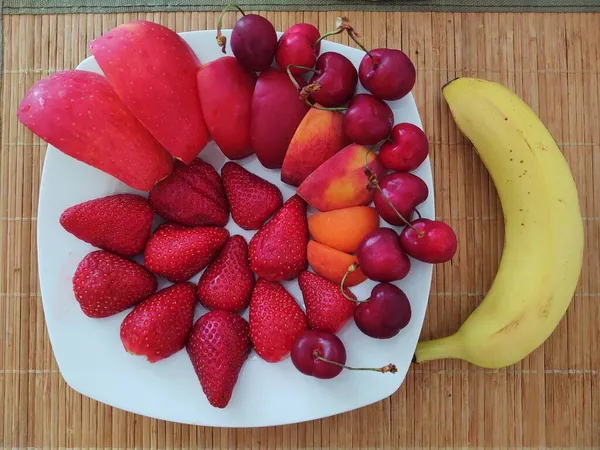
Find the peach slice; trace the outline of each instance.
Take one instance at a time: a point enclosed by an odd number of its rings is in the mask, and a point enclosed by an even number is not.
[[[336,284],[340,284],[344,275],[352,264],[357,262],[357,258],[353,255],[348,254],[332,248],[310,239],[307,248],[307,256],[309,264],[316,273],[326,279]],[[347,276],[345,281],[344,286],[348,287],[357,285],[366,280],[366,276],[361,272],[360,267]]]

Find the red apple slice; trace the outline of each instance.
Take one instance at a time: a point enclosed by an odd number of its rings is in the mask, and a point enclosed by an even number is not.
[[[251,105],[251,140],[253,148],[262,165],[268,168],[278,168],[282,166],[287,149],[293,136],[309,107],[304,101],[300,99],[297,90],[285,72],[273,69],[261,73],[257,81]],[[297,79],[301,84],[305,84],[303,80]]]
[[[40,137],[66,154],[113,176],[134,189],[148,191],[159,181],[171,173],[173,161],[170,156],[132,114],[103,76],[90,72],[69,70],[53,74],[41,80],[30,89],[21,102],[17,115],[18,120]]]
[[[159,142],[175,157],[189,164],[207,144],[209,135],[202,113],[200,101],[197,91],[196,75],[200,63],[188,44],[176,33],[168,28],[152,22],[137,20],[116,27],[90,43],[90,49],[111,85],[133,113]]]
[[[256,78],[255,74],[246,70],[235,57],[224,56],[202,66],[197,76],[198,88],[202,103],[202,109],[207,125],[214,140],[224,154],[230,159],[241,159],[253,153],[250,138],[250,109]]]

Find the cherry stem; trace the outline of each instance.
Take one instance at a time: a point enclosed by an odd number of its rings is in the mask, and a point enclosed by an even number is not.
[[[358,368],[347,366],[343,364],[324,358],[319,355],[318,351],[315,350],[313,353],[313,357],[318,360],[332,364],[349,370],[364,371],[373,371],[383,373],[397,373],[397,367],[391,363],[379,368]]]
[[[404,223],[407,226],[415,232],[419,238],[423,238],[424,233],[414,228],[408,220],[404,218],[396,208],[391,201],[385,194],[381,188],[379,184],[379,180],[376,174],[372,171],[368,165],[368,155],[373,152],[369,149],[366,155],[366,166],[364,170],[365,174],[368,178],[367,189],[377,189],[382,196],[395,213]]]
[[[352,297],[347,294],[346,294],[344,286],[346,280],[348,276],[356,270],[358,269],[359,265],[357,262],[353,262],[348,268],[341,281],[340,286],[341,294],[347,299],[355,303],[362,303],[362,301],[358,301],[357,299]]]
[[[420,213],[416,208],[414,211],[417,215],[419,219],[422,219],[422,215]]]
[[[372,55],[365,47],[359,39],[358,40],[359,35],[354,29],[350,23],[348,17],[343,16],[337,18],[336,23],[336,29],[335,29],[324,34],[316,41],[313,47],[317,45],[320,41],[329,36],[339,34],[346,31],[351,39],[372,59],[375,64],[374,58]]]
[[[312,103],[307,99],[309,98],[304,98],[305,103],[312,108],[319,110],[326,111],[335,111],[344,112],[348,110],[348,108],[346,107],[327,107],[317,106],[316,104]]]
[[[222,23],[225,13],[229,11],[233,8],[237,9],[243,16],[247,15],[245,13],[235,2],[231,1],[225,7],[221,12],[218,18],[217,23],[217,37],[216,35],[217,44],[221,47],[222,53],[226,54],[226,41],[227,43],[226,37],[222,35]]]

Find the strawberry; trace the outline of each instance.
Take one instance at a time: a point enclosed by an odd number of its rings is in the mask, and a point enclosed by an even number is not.
[[[249,255],[252,270],[260,277],[271,281],[288,280],[296,278],[307,265],[307,258],[306,249],[308,241],[308,229],[306,215],[306,204],[299,196],[295,195],[288,200],[269,222],[264,225],[252,238],[249,245]]]
[[[121,324],[120,333],[121,340],[126,351],[135,355],[146,356],[149,362],[153,363],[170,356],[184,347],[193,323],[195,302],[196,304],[195,286],[190,283],[180,283],[168,287],[147,298],[140,303],[129,313]]]
[[[250,334],[252,342],[257,353],[265,361],[273,363],[282,360],[289,354],[296,339],[308,326],[306,316],[293,297],[278,283],[259,278],[257,281],[251,297],[249,312]]]
[[[144,265],[151,271],[157,275],[162,276],[173,282],[180,282],[185,281],[206,267],[227,240],[229,233],[226,229],[217,227],[196,227],[190,228],[170,223],[166,223],[159,226],[155,232],[147,242],[144,254]]]
[[[175,161],[173,172],[165,179],[157,184],[149,193],[149,201],[157,213],[166,219],[183,225],[192,226],[208,225],[223,226],[229,221],[229,209],[219,174],[210,164],[209,164],[196,157],[189,166],[179,161]]]
[[[238,164],[233,162],[228,162],[221,168],[221,174],[225,191],[231,210],[232,217],[235,223],[245,230],[255,230],[260,228],[266,220],[270,217],[282,206],[283,200],[281,192],[277,186],[249,172]]]
[[[209,309],[219,309],[234,312],[241,312],[247,307],[254,284],[254,275],[250,267],[248,259],[248,249],[245,239],[239,235],[235,235],[228,240],[218,256],[206,269],[201,276],[198,286],[198,296],[201,304]]]
[[[119,194],[91,200],[69,207],[62,214],[59,221],[65,230],[80,239],[96,247],[116,253],[123,256],[132,256],[142,251],[151,233],[153,218],[153,210],[145,198],[137,195],[129,194]]]
[[[79,264],[72,279],[74,294],[83,312],[89,317],[100,318],[111,316],[127,309],[136,304],[146,297],[154,293],[157,287],[156,277],[142,266],[119,256],[103,250],[98,250],[87,254]]]
[[[241,369],[251,350],[248,321],[235,314],[227,311],[212,311],[202,316],[195,324],[187,342],[187,351],[202,388],[210,404],[218,408],[225,408],[230,400]]]
[[[340,285],[333,283],[318,275],[304,270],[300,275],[298,280],[299,286],[302,292],[309,325],[311,329],[327,332],[335,334],[342,328],[353,315],[356,304],[343,296],[340,289]],[[354,295],[346,288],[345,293],[350,297],[355,299]]]

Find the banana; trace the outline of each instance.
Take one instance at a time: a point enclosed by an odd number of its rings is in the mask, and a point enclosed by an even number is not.
[[[563,317],[571,301],[580,276],[583,258],[584,232],[576,185],[567,162],[550,133],[533,111],[518,96],[501,84],[476,78],[458,78],[444,86],[443,93],[454,119],[462,133],[470,140],[489,173],[497,189],[505,220],[505,241],[499,268],[491,286],[481,303],[454,334],[440,339],[418,342],[415,354],[415,363],[445,358],[461,359],[484,368],[501,368],[517,363],[545,342]]]

